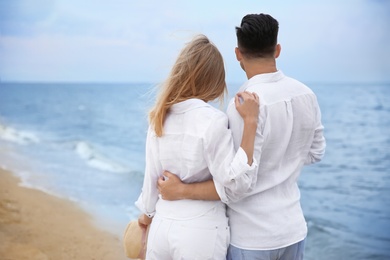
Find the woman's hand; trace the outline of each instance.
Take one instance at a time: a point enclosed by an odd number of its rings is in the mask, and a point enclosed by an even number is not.
[[[151,224],[152,220],[152,218],[150,218],[145,214],[141,214],[138,219],[138,223],[140,227],[146,230],[149,225]]]
[[[244,121],[251,121],[257,123],[258,119],[259,111],[259,106],[260,104],[258,95],[256,93],[244,92],[240,92],[236,94],[235,99],[235,105],[237,110]]]
[[[244,125],[242,136],[241,145],[240,145],[245,152],[247,156],[248,160],[248,165],[252,165],[253,161],[254,149],[254,145],[256,133],[259,114],[259,96],[255,93],[244,92],[236,93],[235,100],[235,105],[237,110],[243,119]]]

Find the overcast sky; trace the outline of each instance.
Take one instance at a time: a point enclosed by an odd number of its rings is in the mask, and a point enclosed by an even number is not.
[[[322,1],[316,0],[278,1],[242,0],[238,1],[220,0],[199,0],[195,1],[171,0],[160,1],[104,0],[0,0],[0,77],[2,81],[63,81],[122,82],[159,82],[165,79],[179,51],[192,36],[198,33],[206,34],[217,46],[224,57],[227,74],[227,83],[242,83],[246,78],[235,59],[234,50],[236,46],[235,27],[239,25],[242,17],[249,13],[268,13],[277,19],[280,25],[279,42],[282,46],[282,53],[278,60],[278,68],[286,74],[302,81],[331,82],[390,82],[390,0],[334,0]]]

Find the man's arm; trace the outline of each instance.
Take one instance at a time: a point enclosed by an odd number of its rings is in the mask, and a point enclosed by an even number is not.
[[[314,133],[314,137],[308,154],[304,162],[305,164],[306,165],[315,163],[321,161],[324,155],[326,146],[326,141],[324,137],[324,126],[322,125],[321,118],[321,112],[318,104],[317,102],[316,111],[316,127]]]
[[[213,180],[203,181],[205,182],[193,183],[187,184],[182,182],[176,175],[166,171],[162,174],[166,177],[159,178],[158,183],[158,188],[164,200],[179,200],[183,199],[202,200],[221,200],[215,188]]]

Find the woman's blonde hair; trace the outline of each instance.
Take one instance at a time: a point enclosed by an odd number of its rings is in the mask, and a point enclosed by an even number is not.
[[[206,102],[214,100],[218,98],[222,102],[227,91],[225,79],[225,72],[223,59],[221,54],[215,45],[204,35],[198,35],[183,48],[178,57],[172,69],[168,78],[163,85],[155,104],[149,114],[149,121],[157,136],[161,137],[163,134],[163,124],[168,111],[172,105],[185,100],[193,98],[201,99]]]

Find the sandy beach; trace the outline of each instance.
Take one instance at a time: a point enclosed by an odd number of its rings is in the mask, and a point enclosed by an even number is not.
[[[101,230],[94,225],[90,216],[75,204],[69,201],[55,197],[40,191],[19,186],[19,179],[9,172],[0,168],[0,260],[44,260],[51,259],[55,260],[64,259],[81,259],[79,260],[100,259],[114,260],[121,259],[127,259],[124,254],[121,239],[112,234],[105,231]]]

